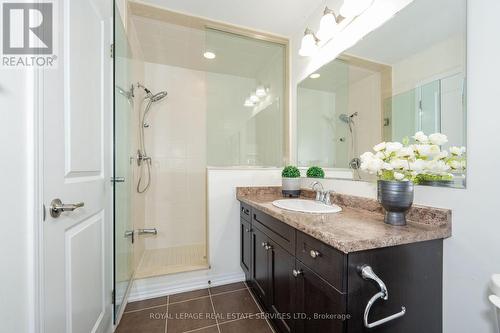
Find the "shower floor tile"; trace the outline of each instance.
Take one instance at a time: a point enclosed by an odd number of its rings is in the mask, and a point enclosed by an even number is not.
[[[262,314],[261,308],[251,294],[245,283],[236,283],[228,285],[188,292],[155,299],[131,303],[127,307],[116,332],[121,333],[129,332],[146,333],[162,332],[181,333],[189,332],[212,333],[275,333],[271,325]],[[165,298],[168,304],[154,305],[162,303]]]
[[[150,249],[145,251],[136,273],[135,278],[137,279],[189,271],[199,270],[208,268],[208,262],[206,256],[206,246],[203,244],[196,244],[194,245],[181,246],[158,249]]]

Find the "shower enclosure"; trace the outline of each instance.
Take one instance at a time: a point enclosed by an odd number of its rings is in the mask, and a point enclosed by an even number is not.
[[[115,39],[115,138],[115,252],[116,307],[119,307],[131,279],[143,279],[166,275],[210,271],[210,247],[219,245],[208,244],[207,197],[207,168],[253,166],[282,167],[286,143],[284,139],[286,95],[285,83],[286,71],[286,44],[264,40],[251,33],[180,14],[131,2],[126,34],[118,18]]]

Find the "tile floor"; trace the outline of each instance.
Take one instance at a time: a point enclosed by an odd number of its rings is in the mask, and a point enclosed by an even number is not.
[[[207,333],[270,333],[274,332],[267,320],[263,318],[261,309],[244,282],[231,284],[141,301],[129,303],[126,308],[116,333],[181,333],[188,332]]]

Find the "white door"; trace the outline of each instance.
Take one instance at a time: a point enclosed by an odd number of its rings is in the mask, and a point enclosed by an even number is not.
[[[43,200],[47,210],[43,228],[42,295],[42,324],[44,333],[108,332],[112,326],[111,287],[112,279],[111,244],[112,216],[109,208],[110,196],[110,151],[111,143],[110,122],[112,113],[111,96],[112,62],[110,56],[110,48],[112,33],[112,0],[68,0],[58,2],[58,13],[54,13],[57,28],[59,46],[57,69],[46,70],[41,73],[41,89],[43,116]],[[62,212],[58,217],[51,216],[50,206],[53,199],[60,199],[62,203],[67,205],[83,203],[83,207],[77,208],[73,211]]]

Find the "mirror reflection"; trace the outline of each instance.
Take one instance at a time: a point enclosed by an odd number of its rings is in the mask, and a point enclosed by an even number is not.
[[[446,150],[453,146],[466,146],[466,112],[465,108],[466,92],[466,0],[415,0],[389,21],[301,82],[298,87],[297,143],[298,149],[298,165],[302,167],[317,165],[325,168],[352,169],[353,179],[371,180],[370,176],[358,170],[360,155],[382,141],[403,141],[420,131],[430,134],[439,132],[448,136],[448,142],[441,147]],[[466,181],[462,170],[455,178],[454,186],[462,187]]]

